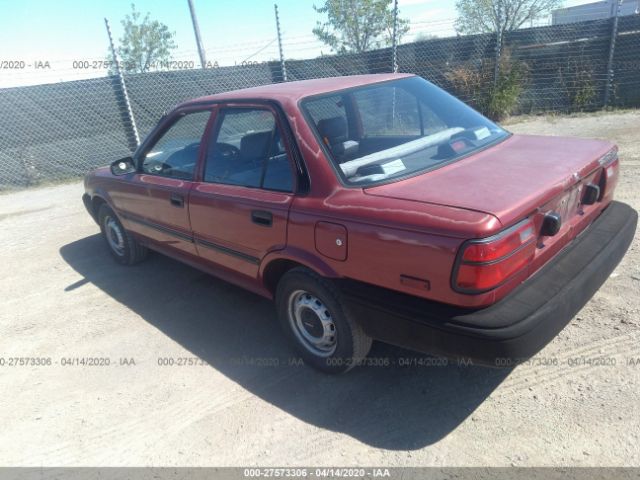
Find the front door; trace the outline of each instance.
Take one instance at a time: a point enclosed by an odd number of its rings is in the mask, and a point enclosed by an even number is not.
[[[197,250],[200,257],[217,265],[228,268],[253,278],[257,276],[259,263],[268,252],[284,248],[286,240],[288,213],[293,196],[294,185],[291,158],[281,132],[275,112],[267,106],[222,106],[218,112],[203,164],[202,181],[194,185],[191,191],[189,203],[191,225]]]
[[[194,177],[200,153],[200,145],[212,110],[198,110],[196,111],[178,111],[165,121],[156,134],[141,151],[137,159],[139,163],[139,171],[127,179],[127,186],[120,189],[113,199],[115,207],[128,229],[151,240],[160,247],[193,255],[197,254],[192,238],[188,207],[189,193],[194,183]]]

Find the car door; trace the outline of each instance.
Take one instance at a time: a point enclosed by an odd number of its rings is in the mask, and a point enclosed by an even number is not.
[[[205,109],[194,109],[178,110],[160,124],[156,132],[145,142],[136,156],[138,171],[126,178],[126,188],[121,188],[113,198],[114,205],[128,229],[151,240],[161,248],[176,250],[180,253],[196,256],[197,252],[193,243],[188,208],[188,196],[193,185],[196,169],[201,151],[200,145],[209,120],[211,116],[211,108]]]
[[[196,247],[200,257],[215,264],[253,278],[257,276],[260,261],[268,252],[284,248],[287,240],[287,220],[295,186],[290,151],[282,134],[283,130],[276,112],[269,105],[220,105],[203,158],[201,180],[193,186],[189,200],[190,219]]]

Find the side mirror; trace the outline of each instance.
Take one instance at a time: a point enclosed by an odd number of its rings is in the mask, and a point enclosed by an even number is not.
[[[112,163],[110,168],[113,175],[119,176],[134,172],[137,170],[132,157],[126,157]]]

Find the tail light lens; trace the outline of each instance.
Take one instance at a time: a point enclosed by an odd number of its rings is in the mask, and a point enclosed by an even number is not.
[[[619,173],[619,161],[616,157],[610,164],[605,167],[599,183],[600,189],[600,196],[598,200],[601,201],[604,197],[606,195],[613,191],[618,181]]]
[[[528,264],[534,256],[536,239],[535,228],[532,220],[528,219],[496,235],[485,239],[467,241],[460,250],[453,277],[453,286],[455,290],[465,293],[480,293],[497,287]]]

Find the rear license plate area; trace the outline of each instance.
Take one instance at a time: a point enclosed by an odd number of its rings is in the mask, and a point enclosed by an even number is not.
[[[565,194],[560,200],[554,209],[554,211],[560,215],[562,223],[564,224],[578,214],[582,189],[582,185],[580,184]]]

